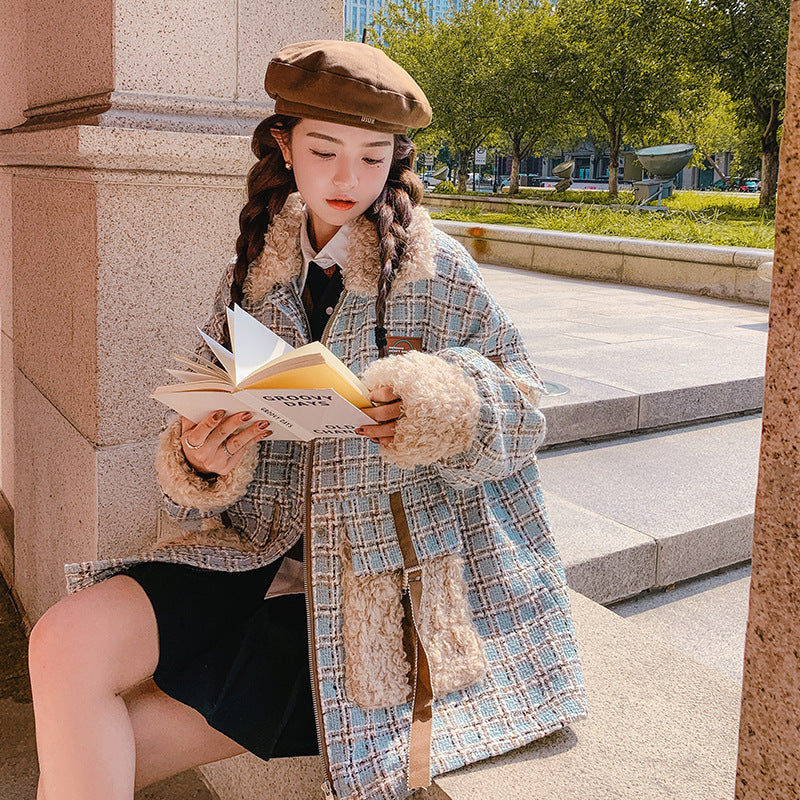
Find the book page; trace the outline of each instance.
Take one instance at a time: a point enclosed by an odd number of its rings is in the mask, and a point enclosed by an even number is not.
[[[235,368],[235,382],[238,387],[252,374],[277,358],[294,350],[291,346],[271,330],[236,304],[233,310],[227,309],[228,320]]]
[[[367,397],[346,378],[337,371],[332,369],[326,362],[318,365],[303,366],[283,371],[259,381],[257,385],[248,387],[247,391],[270,389],[299,390],[303,391],[314,390],[327,387],[333,390],[350,403],[358,408],[371,408],[372,404]]]
[[[174,378],[184,383],[190,383],[206,381],[212,378],[217,381],[217,377],[209,373],[184,370],[179,370],[168,368],[165,371]],[[157,392],[162,387],[158,387],[155,391]],[[220,383],[225,383],[221,379]]]
[[[219,365],[184,347],[185,355],[173,354],[173,358],[193,372],[211,375],[221,378],[231,384],[231,378]]]
[[[221,345],[199,328],[201,336],[219,361],[223,368],[229,375],[234,384],[236,380],[235,375],[235,364],[233,354],[228,349]]]

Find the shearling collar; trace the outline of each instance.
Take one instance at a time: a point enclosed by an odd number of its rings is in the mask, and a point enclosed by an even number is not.
[[[294,193],[288,197],[286,203],[267,231],[263,250],[256,260],[250,265],[243,289],[245,297],[251,302],[260,301],[275,285],[287,283],[302,273],[302,257],[300,247],[300,231],[303,218],[300,194]],[[345,290],[366,297],[376,297],[380,269],[378,236],[373,224],[361,215],[353,223],[346,269],[342,271]],[[394,286],[432,277],[435,270],[434,265],[433,224],[427,212],[417,205],[414,209],[406,250]]]

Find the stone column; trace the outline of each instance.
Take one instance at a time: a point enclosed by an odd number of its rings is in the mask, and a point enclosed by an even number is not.
[[[800,564],[800,304],[800,61],[800,0],[793,0],[787,67],[787,105],[783,134],[767,361],[759,482],[756,501],[752,580],[746,646],[736,794],[737,800],[793,800],[800,795]]]
[[[175,345],[195,345],[194,327],[204,319],[220,273],[234,251],[238,214],[244,199],[244,177],[251,163],[249,132],[269,110],[262,77],[270,55],[287,42],[313,38],[342,38],[343,10],[340,1],[227,0],[203,5],[161,0],[1,0],[3,20],[12,20],[0,32],[0,245],[0,487],[14,509],[13,542],[0,534],[0,564],[32,623],[64,593],[63,562],[125,554],[152,540],[160,500],[152,471],[152,452],[163,409],[147,396],[163,380]]]

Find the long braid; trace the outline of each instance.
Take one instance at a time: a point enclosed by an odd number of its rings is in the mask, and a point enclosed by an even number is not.
[[[286,169],[280,148],[270,132],[274,128],[289,132],[300,119],[281,115],[273,115],[260,122],[254,131],[251,147],[258,160],[249,171],[247,179],[248,200],[240,213],[239,220],[240,234],[237,239],[236,250],[237,255],[230,292],[231,303],[241,304],[243,297],[243,288],[249,266],[260,254],[264,245],[265,233],[269,225],[283,207],[287,198],[296,188],[293,171]],[[226,327],[226,344],[230,346],[230,337]]]
[[[421,182],[412,169],[416,148],[406,136],[396,135],[392,166],[384,190],[364,215],[376,225],[379,242],[379,258],[382,265],[378,283],[378,294],[375,307],[376,316],[375,341],[381,358],[388,355],[385,322],[387,300],[404,254],[408,239],[408,228],[411,223],[413,206],[418,205],[424,193]]]

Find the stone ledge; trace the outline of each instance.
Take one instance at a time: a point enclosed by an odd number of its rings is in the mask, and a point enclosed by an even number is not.
[[[530,800],[534,786],[536,800],[730,800],[733,795],[736,761],[740,691],[737,683],[698,663],[660,640],[642,633],[615,614],[578,595],[573,595],[575,620],[583,661],[590,706],[590,718],[521,750],[437,778],[438,794],[429,793],[433,800],[473,800],[478,797],[488,800]]]
[[[436,227],[460,241],[480,263],[493,264],[568,276],[673,290],[764,305],[769,303],[770,283],[759,278],[757,271],[760,264],[773,261],[773,250],[739,248],[624,238],[511,226],[435,220]]]
[[[687,428],[652,433],[626,439],[541,453],[539,464],[556,542],[565,567],[569,586],[599,603],[609,603],[749,560],[751,554],[761,419],[754,416],[712,422]]]
[[[250,149],[251,136],[121,128],[76,125],[56,129],[25,132],[13,132],[0,136],[0,167],[37,167],[103,169],[133,172],[142,170],[192,173],[202,175],[217,175],[236,176],[244,188],[244,177],[255,159]]]
[[[634,625],[582,596],[572,592],[573,608],[589,698],[590,718],[520,750],[476,764],[437,778],[429,791],[416,793],[417,800],[531,800],[534,786],[536,800],[730,800],[735,774],[740,690],[736,682],[697,662],[660,640],[638,631]],[[203,768],[204,775],[222,800],[320,800],[321,771],[316,758],[280,760],[267,764],[247,755]]]

